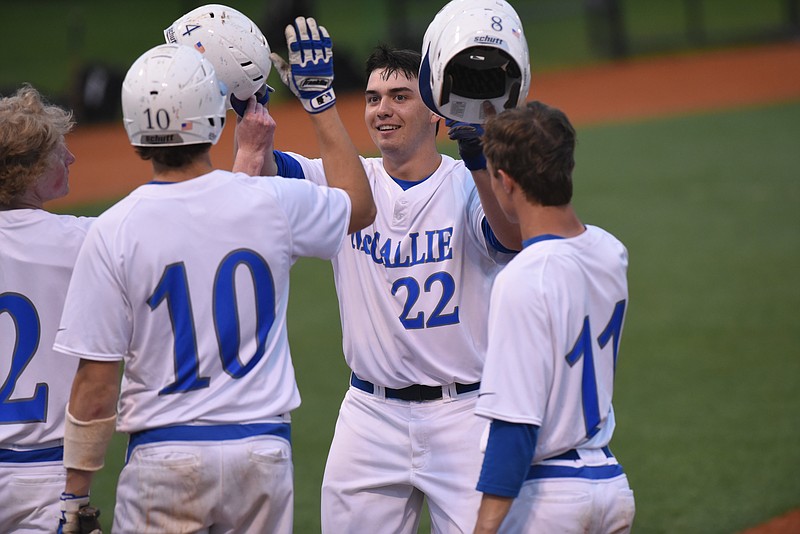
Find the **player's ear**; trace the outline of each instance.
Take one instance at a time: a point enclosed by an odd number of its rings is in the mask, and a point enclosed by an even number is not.
[[[503,190],[507,195],[511,195],[512,191],[517,187],[516,183],[507,172],[499,168],[496,172],[497,176],[501,183]]]

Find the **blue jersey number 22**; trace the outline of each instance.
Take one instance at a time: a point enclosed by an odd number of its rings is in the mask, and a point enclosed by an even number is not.
[[[585,316],[580,334],[573,347],[566,356],[567,363],[572,367],[583,357],[582,391],[582,400],[587,438],[594,436],[599,430],[599,425],[601,420],[595,371],[592,337],[589,317]],[[625,299],[616,303],[612,316],[606,326],[597,339],[598,343],[601,348],[605,347],[609,341],[613,338],[613,364],[615,369],[625,307]]]
[[[213,286],[213,317],[220,357],[224,370],[234,379],[243,377],[255,367],[264,355],[268,335],[275,319],[275,293],[273,280],[268,264],[261,256],[251,250],[237,250],[225,257],[218,267]],[[167,266],[157,287],[147,302],[153,310],[166,301],[174,333],[175,381],[161,390],[160,395],[190,391],[209,387],[210,378],[200,376],[197,340],[185,265],[181,262]],[[254,284],[256,311],[256,350],[245,364],[239,359],[240,345],[239,322],[237,313],[234,277],[236,269],[244,265],[249,271]]]
[[[401,314],[399,318],[404,327],[410,330],[450,325],[459,323],[459,309],[456,305],[450,313],[443,313],[445,308],[453,297],[456,287],[454,279],[448,272],[442,271],[429,275],[424,284],[424,292],[432,292],[434,284],[440,285],[441,293],[439,301],[426,321],[424,315],[421,311],[414,317],[409,317],[410,313],[420,296],[420,286],[418,281],[411,277],[402,278],[395,281],[392,286],[392,295],[396,295],[401,287],[406,289],[406,300]]]

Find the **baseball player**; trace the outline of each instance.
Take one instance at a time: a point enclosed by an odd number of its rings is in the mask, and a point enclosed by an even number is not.
[[[66,494],[87,496],[93,472],[102,467],[104,454],[114,429],[130,434],[127,462],[119,478],[113,530],[120,532],[188,532],[203,531],[291,533],[294,506],[289,413],[301,403],[290,358],[286,326],[290,266],[300,256],[333,257],[348,234],[370,223],[375,213],[365,173],[332,101],[311,119],[333,187],[319,187],[304,181],[249,176],[212,169],[208,151],[223,129],[227,97],[211,63],[192,47],[166,43],[144,53],[129,69],[122,88],[124,124],[138,155],[153,162],[154,180],[136,190],[96,219],[78,256],[54,349],[81,358],[66,413],[64,464],[67,468]],[[301,100],[328,94],[333,80],[331,49],[320,37],[314,19],[303,20],[301,45],[317,58],[312,82],[304,65],[292,63],[291,82],[304,87]],[[240,150],[262,154],[275,123],[252,96],[237,133]],[[120,362],[125,362],[121,387],[119,380]]]
[[[69,169],[75,159],[64,140],[74,125],[70,112],[45,102],[35,87],[25,85],[12,96],[0,98],[0,206],[0,501],[0,533],[51,531],[59,510],[59,498],[66,477],[63,466],[64,409],[69,395],[69,385],[78,361],[68,361],[53,352],[52,347],[74,262],[92,219],[50,213],[43,208],[45,202],[67,196]]]
[[[322,491],[322,531],[328,533],[356,532],[368,525],[383,532],[416,532],[424,498],[427,502],[434,532],[468,532],[474,525],[480,494],[475,489],[480,463],[479,440],[483,424],[474,412],[486,344],[485,330],[488,299],[493,276],[520,245],[518,226],[506,220],[492,195],[481,149],[471,153],[466,164],[439,153],[435,142],[439,118],[423,104],[417,78],[422,56],[418,52],[380,47],[367,60],[365,123],[382,157],[362,159],[379,213],[373,224],[353,234],[332,262],[339,301],[345,358],[352,372],[349,387],[342,404],[326,466]],[[325,185],[333,177],[320,162],[294,153],[275,152],[279,173]]]
[[[628,300],[627,276],[628,254],[624,245],[603,229],[581,223],[571,204],[575,132],[563,112],[536,101],[524,107],[503,112],[487,122],[483,144],[492,178],[491,185],[505,214],[521,226],[525,247],[496,278],[491,297],[489,319],[489,344],[476,413],[491,420],[478,488],[483,494],[475,533],[508,532],[629,533],[635,512],[634,498],[625,474],[608,447],[616,424],[612,407],[613,381]]]

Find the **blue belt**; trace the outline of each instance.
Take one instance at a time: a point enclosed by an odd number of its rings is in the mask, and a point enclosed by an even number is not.
[[[0,463],[26,463],[63,461],[63,446],[32,450],[22,450],[0,449]]]
[[[571,449],[559,455],[545,459],[548,460],[580,460],[580,455],[576,449]],[[606,446],[601,449],[607,458],[612,458],[613,456],[608,446]]]
[[[155,428],[131,434],[128,445],[126,457],[126,463],[136,446],[150,443],[168,441],[220,441],[240,439],[261,435],[274,435],[285,439],[291,443],[291,423],[256,423],[254,424],[240,424],[197,426],[174,426]]]
[[[412,385],[401,389],[384,388],[386,398],[417,402],[443,399],[443,386]],[[351,373],[351,385],[367,393],[374,394],[375,390],[375,386],[370,382],[358,378],[355,373]],[[469,384],[455,383],[457,395],[478,390],[480,387],[480,382]]]
[[[597,480],[614,478],[624,474],[622,467],[618,464],[599,466],[590,466],[574,467],[551,465],[545,465],[537,464],[530,467],[525,480],[552,478],[580,478]],[[573,449],[561,454],[547,459],[548,460],[579,460],[580,456],[577,450]],[[608,459],[614,457],[608,447],[603,447],[602,450]]]

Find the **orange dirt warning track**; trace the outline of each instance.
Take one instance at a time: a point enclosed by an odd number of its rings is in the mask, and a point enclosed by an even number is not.
[[[762,103],[800,100],[800,42],[628,61],[568,71],[538,74],[534,71],[530,97],[561,108],[577,126],[731,108]],[[71,191],[68,197],[48,204],[51,208],[116,199],[150,179],[150,164],[138,159],[130,146],[121,123],[79,127],[66,139],[77,160],[71,169]],[[319,153],[308,119],[299,104],[291,100],[272,107],[271,112],[278,124],[275,143],[276,148],[313,156]],[[363,96],[359,94],[339,95],[337,108],[355,144],[362,153],[373,153],[374,149],[363,121]],[[212,161],[218,168],[231,168],[233,159],[233,128],[229,125],[218,144],[212,150]]]

